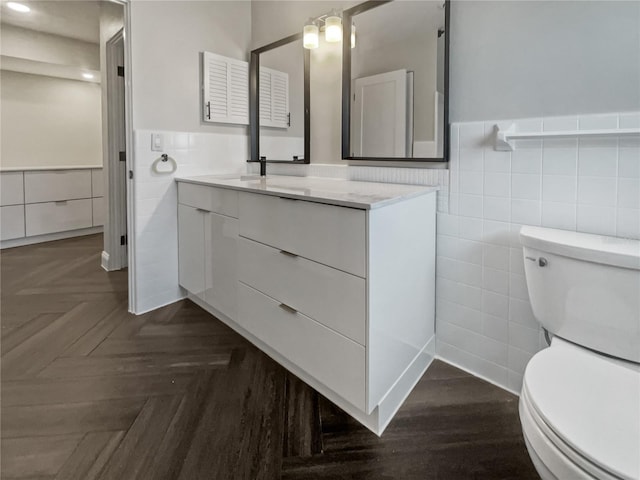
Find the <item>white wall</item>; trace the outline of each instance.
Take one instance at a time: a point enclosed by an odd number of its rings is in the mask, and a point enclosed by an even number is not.
[[[502,118],[520,118],[638,110],[640,106],[640,65],[638,47],[640,43],[640,1],[469,1],[453,0],[451,11],[451,121],[456,122]]]
[[[100,85],[92,83],[5,71],[1,71],[0,95],[2,128],[0,141],[2,168],[18,168],[89,165],[102,167],[101,122],[100,114],[101,104]]]
[[[130,5],[134,146],[134,183],[133,187],[135,242],[135,294],[133,310],[139,313],[176,301],[184,295],[178,285],[177,250],[177,189],[173,177],[210,173],[245,172],[248,156],[248,130],[246,126],[215,125],[201,122],[200,66],[200,52],[208,51],[248,61],[251,37],[251,4],[245,1],[167,1],[159,2],[133,1]],[[152,132],[162,133],[164,137],[164,151],[178,163],[176,174],[156,174],[150,168],[161,152],[150,151]]]

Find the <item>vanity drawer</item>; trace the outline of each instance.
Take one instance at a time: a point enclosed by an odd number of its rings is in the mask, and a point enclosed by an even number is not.
[[[25,205],[26,229],[26,236],[32,236],[92,227],[92,199],[83,199],[81,200],[76,200],[31,204]]]
[[[239,205],[240,235],[350,273],[362,277],[366,277],[366,212],[362,210],[258,194],[240,193]]]
[[[0,175],[0,205],[4,206],[13,205],[19,205],[24,203],[23,172],[2,172]]]
[[[182,182],[178,182],[178,202],[182,204],[235,218],[238,218],[238,192],[234,190],[199,185]]]
[[[92,194],[92,190],[91,170],[53,170],[51,171],[33,171],[24,173],[25,203],[33,203],[48,202],[78,199],[91,198]]]
[[[0,240],[7,240],[25,237],[25,228],[24,205],[13,205],[11,206],[4,206],[0,207]]]
[[[279,250],[242,237],[239,243],[238,268],[239,280],[277,300],[294,308],[307,316],[363,345],[365,344],[365,331],[366,281],[361,278],[298,256],[292,256]]]
[[[288,311],[277,301],[240,282],[239,287],[238,324],[284,357],[293,364],[313,377],[361,410],[365,409],[365,348],[338,334],[300,313]]]

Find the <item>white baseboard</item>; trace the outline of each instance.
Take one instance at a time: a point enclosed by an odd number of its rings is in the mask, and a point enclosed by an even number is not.
[[[97,234],[103,232],[103,226],[97,226],[83,229],[67,231],[29,237],[24,237],[15,239],[0,241],[0,249],[12,248],[46,242],[59,240],[76,237]]]

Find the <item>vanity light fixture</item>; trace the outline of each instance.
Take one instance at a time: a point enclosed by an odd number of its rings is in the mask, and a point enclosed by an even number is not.
[[[334,9],[325,19],[325,40],[330,43],[335,43],[341,41],[342,37],[342,19]]]
[[[309,49],[313,49],[318,48],[319,42],[319,29],[317,21],[313,19],[309,19],[304,26],[303,31],[303,44],[304,48]]]
[[[7,7],[15,11],[23,13],[27,13],[30,12],[30,7],[27,6],[23,4],[15,2],[9,2],[5,5],[7,5]]]

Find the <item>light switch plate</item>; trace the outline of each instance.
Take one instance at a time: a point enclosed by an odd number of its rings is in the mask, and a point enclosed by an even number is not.
[[[151,136],[151,150],[154,151],[162,151],[163,149],[163,135],[158,133],[152,133]]]

